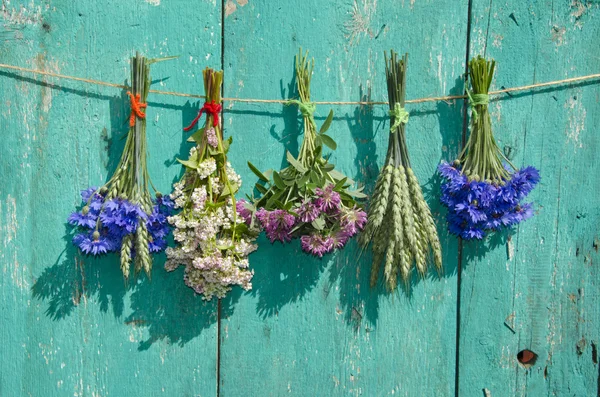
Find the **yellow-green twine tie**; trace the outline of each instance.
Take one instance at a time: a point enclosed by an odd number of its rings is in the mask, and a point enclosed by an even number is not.
[[[394,122],[390,129],[391,133],[395,132],[396,128],[400,127],[401,124],[407,124],[409,117],[409,113],[405,110],[406,109],[399,104],[401,103],[396,102],[393,109],[389,110],[389,116],[394,118]]]
[[[489,94],[477,94],[470,92],[472,91],[467,90],[467,94],[469,101],[469,105],[471,106],[472,114],[474,121],[478,121],[477,120],[479,116],[476,110],[477,105],[487,106],[489,103]]]
[[[308,119],[316,131],[316,124],[314,119],[314,115],[316,108],[316,104],[312,102],[304,102],[299,100],[293,99],[289,99],[285,104],[286,106],[293,105],[297,105],[299,110],[303,117],[308,118]]]

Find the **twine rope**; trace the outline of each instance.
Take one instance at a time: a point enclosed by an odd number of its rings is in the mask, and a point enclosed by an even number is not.
[[[473,93],[467,89],[467,94],[473,117],[474,121],[477,121],[479,115],[475,107],[479,105],[483,106],[487,106],[489,103],[489,94],[479,94]]]
[[[394,118],[394,122],[390,129],[391,133],[394,133],[396,129],[402,125],[400,124],[406,124],[409,119],[409,114],[404,107],[401,106],[400,103],[396,102],[393,109],[389,109],[388,115]]]
[[[46,71],[21,67],[7,64],[0,64],[0,69],[6,69],[29,73],[62,79],[82,82],[95,85],[113,87],[127,90],[132,88],[125,85],[112,83],[103,81],[60,74]],[[521,86],[506,88],[499,90],[489,92],[488,95],[492,96],[496,96],[507,93],[532,90],[547,87],[580,82],[589,80],[600,79],[600,73],[587,75]],[[448,96],[429,97],[407,100],[404,102],[413,104],[420,103],[450,101],[462,99],[467,99],[469,95],[446,95]],[[316,101],[311,103],[315,105],[388,105],[388,101]],[[285,104],[290,101],[286,99],[264,99],[242,98],[222,98],[222,102],[257,103],[270,103]],[[156,90],[150,89],[148,93],[189,98],[206,99],[205,95],[192,94],[168,91]]]

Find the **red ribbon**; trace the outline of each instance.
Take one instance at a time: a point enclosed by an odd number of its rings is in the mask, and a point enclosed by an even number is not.
[[[200,110],[198,114],[188,127],[184,128],[184,131],[188,131],[193,128],[201,117],[204,112],[208,115],[213,116],[213,127],[216,127],[219,123],[219,113],[221,112],[222,108],[221,104],[215,102],[214,100],[210,102],[206,102]]]

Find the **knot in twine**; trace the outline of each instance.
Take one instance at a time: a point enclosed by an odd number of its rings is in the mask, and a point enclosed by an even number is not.
[[[219,114],[222,109],[221,103],[216,103],[214,100],[210,102],[205,102],[203,106],[196,117],[191,123],[188,127],[184,128],[184,131],[188,131],[193,128],[201,117],[204,112],[208,115],[212,116],[213,120],[213,127],[216,127],[219,123]]]
[[[393,109],[388,110],[389,116],[394,118],[394,122],[390,129],[391,133],[394,133],[396,129],[402,125],[400,124],[406,124],[409,119],[409,114],[404,107],[401,106],[400,103],[396,102]]]
[[[310,123],[316,131],[316,124],[314,118],[314,114],[316,110],[316,104],[312,102],[304,102],[300,100],[290,99],[285,104],[286,106],[293,105],[297,105],[299,109],[302,116],[308,119]]]
[[[467,90],[467,95],[469,100],[469,104],[471,107],[474,121],[477,121],[479,116],[478,112],[476,110],[476,105],[487,106],[489,103],[489,94],[477,94],[470,92],[472,91]]]
[[[131,110],[129,123],[130,127],[135,127],[136,117],[141,119],[145,119],[145,113],[140,109],[147,108],[147,103],[141,103],[141,96],[139,93],[134,96],[131,92],[128,91],[127,94],[130,98],[130,102]]]

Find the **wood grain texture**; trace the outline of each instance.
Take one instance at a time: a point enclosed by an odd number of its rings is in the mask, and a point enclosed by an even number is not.
[[[115,256],[99,261],[81,257],[65,238],[67,216],[80,203],[79,190],[105,182],[117,163],[127,130],[128,102],[124,91],[59,81],[60,86],[48,86],[40,81],[0,72],[2,94],[0,160],[1,167],[0,182],[0,356],[0,396],[78,396],[191,395],[214,396],[216,389],[216,303],[205,305],[183,284],[182,273],[168,274],[161,268],[165,258],[156,259],[151,283],[144,277],[125,288]],[[180,55],[180,59],[152,65],[153,86],[166,90],[197,91],[202,89],[201,69],[206,65],[220,67],[221,53],[220,31],[221,3],[214,1],[197,2],[192,16],[185,2],[135,1],[83,2],[79,1],[2,1],[0,16],[0,58],[6,63],[122,83],[129,78],[129,58],[137,50],[149,57]],[[148,115],[149,159],[151,176],[158,187],[166,192],[181,169],[173,158],[188,151],[181,128],[196,112],[198,106],[177,98],[150,96]]]
[[[599,337],[598,232],[600,212],[594,192],[599,188],[598,135],[600,89],[598,85],[581,84],[571,88],[547,90],[533,94],[513,95],[490,105],[496,136],[505,152],[520,166],[533,165],[540,169],[542,181],[530,198],[537,203],[536,216],[521,225],[508,244],[505,236],[488,240],[485,244],[466,244],[461,288],[460,379],[460,396],[478,396],[485,387],[494,396],[512,395],[590,396],[598,394],[597,346]],[[512,86],[593,73],[598,69],[597,55],[600,49],[600,9],[597,3],[579,1],[505,2],[477,0],[474,4],[470,55],[483,54],[498,61],[495,87]],[[539,356],[529,370],[517,362],[517,354],[524,349],[529,349]]]
[[[331,258],[315,259],[303,254],[297,241],[284,247],[261,238],[259,251],[250,258],[256,273],[252,291],[240,297],[233,314],[222,318],[221,361],[221,394],[228,397],[259,390],[261,395],[278,396],[288,393],[300,396],[327,395],[451,395],[454,391],[455,368],[457,240],[448,237],[442,224],[441,229],[447,274],[422,281],[414,279],[410,295],[386,295],[383,289],[369,290],[370,254],[360,256],[355,243]],[[383,50],[409,51],[408,94],[411,98],[463,92],[460,76],[464,70],[467,6],[445,2],[374,0],[324,2],[316,1],[270,3],[250,0],[244,7],[239,6],[225,18],[225,95],[255,98],[288,98],[294,96],[294,57],[301,46],[315,58],[315,73],[311,82],[312,100],[359,100],[371,92],[371,100],[386,100]],[[283,167],[286,148],[296,155],[301,138],[297,108],[278,105],[228,104],[225,115],[226,133],[234,136],[231,159],[238,171],[243,171],[245,193],[249,193],[256,179],[245,166],[246,158],[262,169]],[[337,105],[330,133],[339,144],[331,159],[339,169],[371,190],[386,154],[389,126],[386,107],[378,106],[371,109]],[[440,160],[457,154],[462,125],[461,104],[428,104],[412,106],[407,136],[414,168],[427,192],[428,201],[438,213],[436,167]],[[323,122],[330,109],[326,107],[317,108],[317,125]]]

